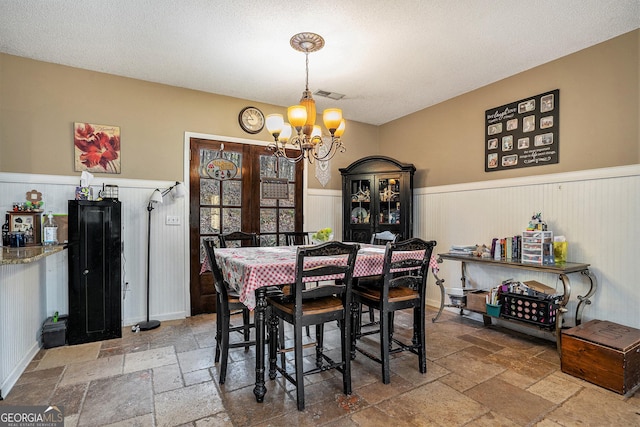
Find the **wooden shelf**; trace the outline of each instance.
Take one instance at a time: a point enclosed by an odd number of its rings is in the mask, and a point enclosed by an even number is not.
[[[562,263],[546,265],[526,263],[509,260],[498,260],[458,254],[443,253],[438,255],[438,263],[442,263],[446,260],[457,261],[461,263],[461,279],[462,287],[465,288],[467,274],[466,267],[468,263],[480,265],[495,266],[510,269],[516,269],[557,274],[563,286],[564,292],[557,311],[555,327],[552,332],[555,337],[558,352],[561,353],[561,333],[564,315],[568,311],[566,306],[571,296],[571,286],[568,274],[579,273],[590,280],[590,288],[585,296],[577,296],[578,302],[575,314],[575,325],[580,325],[584,306],[591,304],[590,298],[595,294],[597,287],[597,280],[589,269],[590,264],[582,263]],[[445,306],[452,306],[444,303],[445,295],[444,280],[439,278],[435,272],[436,284],[440,288],[441,298],[440,308],[437,314],[431,321],[436,322]],[[485,325],[491,325],[491,316],[477,311],[469,310],[465,307],[460,307],[461,313],[466,310],[481,314]],[[498,319],[510,322],[516,322],[521,325],[546,331],[538,326],[501,317]]]

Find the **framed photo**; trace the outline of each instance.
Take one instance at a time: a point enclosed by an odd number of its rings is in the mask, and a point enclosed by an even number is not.
[[[513,150],[513,135],[509,135],[502,138],[502,151],[509,151]]]
[[[486,110],[485,115],[485,172],[495,172],[501,170],[540,166],[559,162],[559,88],[550,91]]]
[[[554,96],[553,94],[549,94],[541,97],[540,110],[542,112],[548,112],[553,110],[554,108]]]
[[[502,132],[502,123],[498,123],[488,127],[488,135],[494,135]]]
[[[551,128],[553,125],[553,116],[545,116],[547,117],[542,117],[540,120],[540,129],[544,129]]]
[[[529,99],[529,100],[522,102],[521,101],[518,105],[518,113],[520,114],[530,112],[534,110],[535,110],[535,99]]]
[[[25,235],[26,246],[37,245],[41,244],[41,238],[42,214],[33,212],[9,212],[9,232],[23,232]]]
[[[534,144],[536,147],[545,146],[549,145],[553,143],[553,133],[547,133],[540,135],[536,135],[534,140]]]
[[[121,173],[121,153],[120,128],[116,126],[75,122],[74,125],[74,170],[78,172],[85,171],[103,173],[117,174]]]
[[[492,153],[487,156],[488,163],[488,167],[491,168],[496,168],[498,165],[498,157],[497,153]]]
[[[508,167],[517,165],[518,161],[518,156],[515,154],[511,155],[510,155],[502,157],[502,166],[504,167]]]
[[[524,117],[523,122],[523,132],[531,132],[535,130],[536,129],[535,122],[535,116],[531,115],[531,116]]]

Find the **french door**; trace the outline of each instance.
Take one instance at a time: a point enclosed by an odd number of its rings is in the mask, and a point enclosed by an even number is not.
[[[259,233],[261,246],[274,246],[285,243],[283,232],[302,230],[303,220],[302,197],[303,164],[275,158],[265,146],[231,143],[204,139],[192,138],[190,142],[190,199],[189,203],[190,229],[190,274],[191,314],[215,312],[215,290],[211,273],[199,274],[206,255],[202,243],[203,239],[215,239],[220,234],[236,231]]]

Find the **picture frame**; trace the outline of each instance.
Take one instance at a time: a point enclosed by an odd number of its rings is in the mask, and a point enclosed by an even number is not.
[[[540,166],[559,162],[559,88],[486,110],[485,114],[485,172],[495,172],[503,170]]]
[[[25,246],[29,246],[40,245],[42,242],[41,232],[42,226],[42,216],[41,212],[9,211],[9,232],[21,232],[25,233]]]
[[[121,173],[121,150],[120,127],[111,125],[104,125],[81,122],[74,122],[74,170],[77,172],[87,171],[93,173],[100,173],[117,174]]]

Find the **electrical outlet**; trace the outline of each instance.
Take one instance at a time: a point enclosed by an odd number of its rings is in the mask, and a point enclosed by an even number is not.
[[[165,224],[168,225],[180,225],[180,217],[178,216],[169,216],[169,214],[166,218],[166,220]]]

